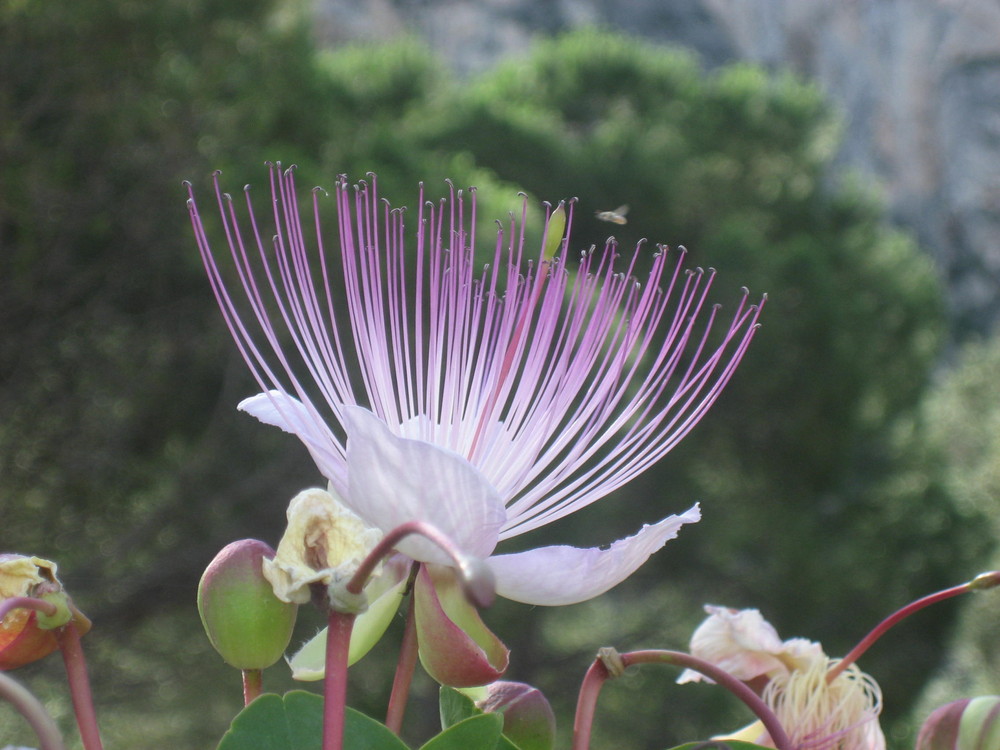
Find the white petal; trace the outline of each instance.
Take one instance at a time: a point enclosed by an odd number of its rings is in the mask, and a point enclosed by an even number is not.
[[[776,630],[756,609],[738,610],[707,604],[705,609],[709,616],[694,632],[690,646],[692,654],[721,668],[744,682],[763,675],[771,677],[797,669],[804,669],[815,662],[826,658],[819,644],[802,639],[794,639],[782,642]],[[707,680],[704,676],[691,670],[686,670],[678,679],[678,683]]]
[[[333,483],[339,495],[346,491],[344,462],[335,437],[330,429],[300,401],[282,391],[271,390],[246,399],[239,403],[238,408],[263,422],[295,435],[303,442],[323,475]]]
[[[506,519],[506,512],[498,493],[480,472],[465,459],[457,454],[424,441],[401,438],[392,434],[384,423],[369,411],[355,406],[345,407],[344,422],[348,437],[347,446],[348,490],[344,501],[364,520],[386,533],[404,523],[415,520],[429,523],[450,538],[464,554],[487,557],[495,548],[500,528]],[[416,560],[446,564],[452,562],[434,545],[420,537],[410,536],[398,545],[398,550]]]
[[[497,594],[506,598],[530,604],[543,605],[564,605],[584,601],[605,592],[628,577],[669,540],[675,538],[682,525],[700,520],[700,511],[696,505],[683,514],[670,516],[653,525],[645,525],[636,535],[615,542],[608,549],[561,546],[545,547],[514,554],[494,556],[487,561],[497,577]]]

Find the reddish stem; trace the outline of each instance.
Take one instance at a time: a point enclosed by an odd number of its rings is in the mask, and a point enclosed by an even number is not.
[[[864,653],[888,630],[903,619],[931,605],[968,592],[990,588],[1000,585],[1000,572],[993,571],[978,575],[973,580],[923,597],[905,606],[886,618],[867,634],[827,675],[827,682],[831,682]]]
[[[324,685],[323,743],[322,750],[342,750],[344,729],[347,683],[347,674],[348,658],[351,634],[356,616],[352,613],[344,613],[331,609],[329,613]]]
[[[51,616],[56,615],[57,609],[55,604],[46,600],[23,596],[10,597],[0,602],[0,621],[2,621],[9,612],[18,608],[28,608],[40,611],[46,615]]]
[[[609,678],[610,674],[601,659],[597,658],[590,666],[581,684],[574,721],[572,750],[588,750],[598,696],[605,681]]]
[[[252,701],[261,695],[263,690],[262,669],[242,669],[243,689],[245,705],[249,705]]]
[[[37,736],[41,750],[65,750],[65,745],[55,723],[42,704],[35,696],[22,685],[4,672],[0,672],[0,697],[12,705],[28,722]]]
[[[629,665],[647,663],[665,663],[692,669],[701,673],[732,692],[758,716],[778,750],[792,750],[792,745],[784,729],[774,714],[764,701],[745,684],[730,674],[710,663],[686,653],[664,650],[642,650],[619,655],[611,649],[609,654],[603,651],[590,667],[581,686],[574,725],[573,750],[588,750],[597,699],[604,682],[610,677],[619,676]],[[613,664],[614,674],[608,669],[608,663]]]
[[[389,701],[385,725],[398,735],[401,729],[411,683],[418,655],[418,649],[415,619],[415,608],[414,599],[411,594],[408,610],[400,651],[400,655]]]
[[[78,631],[74,622],[70,622],[56,632],[66,668],[71,695],[78,726],[85,750],[103,750],[94,708],[93,699],[85,660]]]
[[[391,553],[400,540],[412,534],[422,535],[440,547],[453,561],[467,597],[479,606],[489,606],[495,595],[492,571],[481,561],[465,556],[447,536],[430,524],[418,521],[412,521],[400,525],[384,536],[363,561],[345,587],[348,594],[359,596],[377,564]],[[323,750],[342,750],[347,682],[347,670],[350,638],[356,616],[355,612],[340,612],[330,607],[325,668]],[[390,710],[398,711],[401,723],[402,707],[395,709],[390,705]],[[401,659],[414,658],[403,655]],[[405,705],[405,695],[402,700]]]
[[[361,593],[368,578],[382,559],[390,554],[400,541],[409,535],[416,534],[423,536],[438,546],[453,562],[467,597],[474,604],[481,607],[490,606],[495,598],[494,581],[491,570],[481,561],[466,556],[459,550],[451,539],[435,527],[422,521],[411,521],[400,525],[385,535],[364,560],[346,586],[348,592],[356,595]]]

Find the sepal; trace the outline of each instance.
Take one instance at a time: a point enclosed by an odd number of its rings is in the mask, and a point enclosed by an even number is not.
[[[423,565],[417,575],[414,587],[416,628],[420,659],[427,672],[441,684],[456,687],[468,687],[489,684],[502,676],[508,666],[509,650],[483,623],[476,609],[467,600],[452,570],[444,567]]]
[[[921,727],[916,744],[916,750],[982,750],[988,748],[1000,748],[1000,696],[981,696],[954,701],[934,710]]]
[[[405,576],[379,595],[371,594],[368,609],[356,618],[352,631],[348,657],[348,666],[353,665],[368,653],[386,631],[402,600],[406,582]],[[327,628],[324,628],[300,648],[289,660],[293,679],[301,681],[313,681],[323,679],[325,671]],[[369,585],[374,588],[378,582]]]

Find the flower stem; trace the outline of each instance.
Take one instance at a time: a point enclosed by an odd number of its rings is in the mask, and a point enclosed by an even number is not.
[[[686,653],[664,650],[649,650],[635,651],[620,655],[612,649],[601,649],[597,658],[588,671],[581,686],[574,725],[573,750],[588,750],[597,698],[606,679],[620,676],[626,668],[634,664],[651,663],[664,663],[692,669],[701,673],[729,690],[748,706],[762,722],[777,750],[791,750],[792,745],[784,729],[770,708],[745,684],[730,674],[710,663]]]
[[[19,608],[27,608],[36,610],[50,616],[56,614],[57,610],[56,605],[46,600],[23,596],[18,596],[14,597],[10,597],[0,602],[0,620],[3,620],[8,613],[13,610]]]
[[[415,607],[414,598],[411,593],[408,610],[400,651],[400,655],[388,705],[386,720],[386,726],[396,734],[400,733],[406,705],[418,654],[415,618]]]
[[[482,561],[477,558],[472,558],[461,552],[449,537],[432,525],[421,521],[411,521],[400,525],[385,535],[360,565],[345,588],[352,594],[360,594],[367,580],[379,562],[390,553],[401,540],[409,535],[416,534],[423,536],[435,544],[452,559],[467,598],[476,606],[485,607],[492,605],[495,595],[495,582],[491,569]]]
[[[478,606],[487,606],[492,603],[495,594],[493,573],[483,561],[464,555],[448,537],[432,525],[418,521],[412,521],[400,525],[385,535],[362,562],[346,585],[346,592],[354,597],[362,595],[365,584],[379,562],[391,553],[400,540],[412,534],[419,534],[438,545],[454,562],[466,596]],[[323,750],[342,750],[346,699],[348,657],[351,633],[357,613],[339,610],[331,606],[329,611],[324,688]],[[390,708],[401,724],[405,693]],[[414,654],[401,656],[400,670],[404,668],[403,659],[415,659],[415,634],[412,645],[407,649]],[[393,693],[398,690],[394,681]]]
[[[78,631],[74,622],[70,622],[56,632],[67,673],[74,710],[83,745],[86,750],[103,750],[94,708],[93,699],[85,660]]]
[[[245,705],[249,705],[252,701],[261,695],[263,688],[262,669],[242,669],[243,689]]]
[[[10,703],[28,722],[37,736],[41,750],[65,750],[65,745],[55,723],[42,704],[33,694],[17,681],[3,672],[0,672],[0,697]]]
[[[593,723],[597,700],[604,682],[611,676],[601,659],[597,658],[591,665],[584,677],[578,698],[573,730],[573,750],[588,750]]]
[[[971,581],[927,595],[910,603],[883,620],[862,639],[827,675],[827,682],[831,682],[864,653],[888,630],[905,618],[931,605],[968,592],[991,588],[1000,584],[1000,571],[992,571],[977,576]]]
[[[323,742],[322,750],[342,750],[344,729],[346,699],[348,655],[351,635],[356,615],[331,609],[329,613],[324,684]]]

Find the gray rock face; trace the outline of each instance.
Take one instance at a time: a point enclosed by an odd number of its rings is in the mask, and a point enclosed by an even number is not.
[[[894,220],[915,234],[936,260],[948,287],[956,337],[989,332],[1000,319],[1000,5],[996,0],[481,0],[321,0],[317,9],[320,35],[331,42],[360,38],[385,39],[407,31],[421,36],[460,73],[483,71],[502,57],[525,54],[534,38],[585,25],[599,25],[638,35],[651,41],[683,44],[696,50],[708,68],[743,58],[773,68],[789,68],[817,82],[842,111],[845,138],[836,164],[865,176],[883,193]]]
[[[852,2],[825,2],[821,0],[706,0],[741,56],[772,67],[787,65],[818,82],[842,110],[845,130],[839,163],[853,168],[875,180],[884,193],[894,219],[913,231],[935,258],[947,284],[957,335],[989,331],[1000,318],[1000,31],[1000,4],[993,0],[856,0]]]

